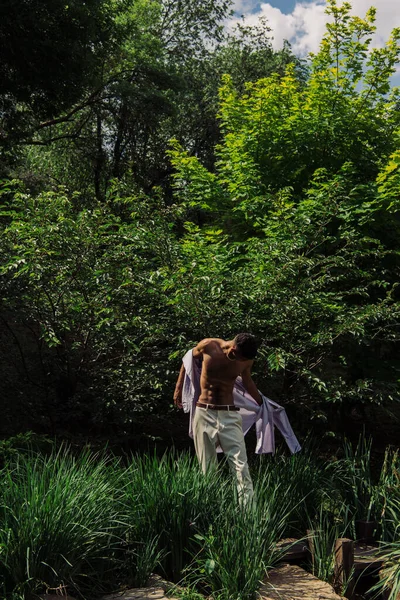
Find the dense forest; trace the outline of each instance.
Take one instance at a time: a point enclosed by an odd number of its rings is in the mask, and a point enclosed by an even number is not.
[[[361,425],[373,430],[379,420],[395,436],[400,376],[400,90],[391,84],[400,55],[400,28],[395,29],[383,48],[371,48],[376,9],[360,17],[351,16],[351,6],[328,0],[326,11],[331,16],[318,52],[305,60],[294,55],[289,44],[274,51],[267,22],[227,31],[224,25],[231,12],[230,0],[51,0],[3,0],[0,7],[0,254],[0,388],[2,437],[30,430],[51,435],[130,436],[153,414],[146,433],[155,435],[154,422],[164,415],[163,429],[178,418],[172,406],[172,391],[184,352],[204,337],[231,338],[240,331],[251,331],[261,342],[253,378],[269,397],[287,406],[298,428],[338,435]]]

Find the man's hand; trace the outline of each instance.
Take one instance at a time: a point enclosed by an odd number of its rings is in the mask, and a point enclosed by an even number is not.
[[[176,394],[174,394],[173,400],[176,407],[180,409],[184,408],[183,407],[182,402],[182,397],[180,393],[180,395]]]
[[[251,376],[251,365],[243,371],[241,375],[243,384],[248,393],[249,393],[260,406],[263,402],[260,394]]]
[[[185,374],[185,369],[183,364],[182,364],[176,385],[173,398],[175,406],[180,409],[182,409],[183,408],[182,403],[182,393],[183,385]]]

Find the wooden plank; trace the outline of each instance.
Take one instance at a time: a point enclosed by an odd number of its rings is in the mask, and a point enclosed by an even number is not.
[[[307,540],[298,540],[294,538],[286,538],[279,541],[276,546],[278,550],[282,551],[282,559],[286,562],[293,562],[297,561],[306,560],[309,558],[309,551],[307,543]]]
[[[315,572],[315,535],[313,530],[307,529],[307,537],[309,552],[310,552],[311,562],[312,571]]]
[[[331,585],[318,579],[297,565],[282,565],[269,571],[259,591],[262,600],[322,600],[343,600],[334,591]]]
[[[354,549],[354,568],[357,576],[364,575],[369,575],[380,570],[383,564],[383,561],[381,556],[379,547],[375,545],[359,544],[355,544]]]
[[[280,540],[277,544],[277,549],[282,550],[282,561],[292,563],[309,560],[313,561],[313,547],[312,532],[308,531],[308,535],[307,539],[301,540],[294,538],[287,538]],[[375,545],[361,544],[354,542],[354,570],[358,577],[376,572],[382,567],[383,562],[379,554],[379,548]]]
[[[370,575],[379,571],[383,564],[382,559],[379,554],[379,548],[375,545],[361,544],[354,542],[354,572],[357,577],[366,575]],[[277,544],[277,549],[282,550],[282,556],[281,561],[289,563],[295,563],[308,560],[313,560],[313,554],[312,549],[313,547],[312,532],[308,531],[308,535],[307,539],[301,540],[294,538],[287,538],[280,540]]]
[[[102,600],[168,600],[164,594],[164,590],[160,587],[147,587],[145,588],[136,588],[125,590],[104,596],[103,596]]]
[[[354,562],[354,544],[353,540],[346,538],[338,538],[335,543],[335,556],[334,579],[334,589],[340,596],[346,591],[346,597],[351,598],[353,594],[354,588],[353,568]]]

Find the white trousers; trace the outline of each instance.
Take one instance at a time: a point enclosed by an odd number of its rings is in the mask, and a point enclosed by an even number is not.
[[[196,407],[193,423],[193,434],[196,453],[204,474],[209,467],[216,464],[217,460],[216,446],[220,445],[228,461],[231,470],[236,478],[240,504],[247,505],[253,498],[253,487],[247,461],[247,455],[242,426],[242,418],[238,411],[227,411]]]

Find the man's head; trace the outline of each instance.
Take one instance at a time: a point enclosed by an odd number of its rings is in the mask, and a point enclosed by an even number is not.
[[[257,354],[258,346],[256,339],[252,334],[246,333],[240,333],[233,340],[235,348],[237,352],[237,358],[241,358],[247,360],[251,360],[255,358]]]

